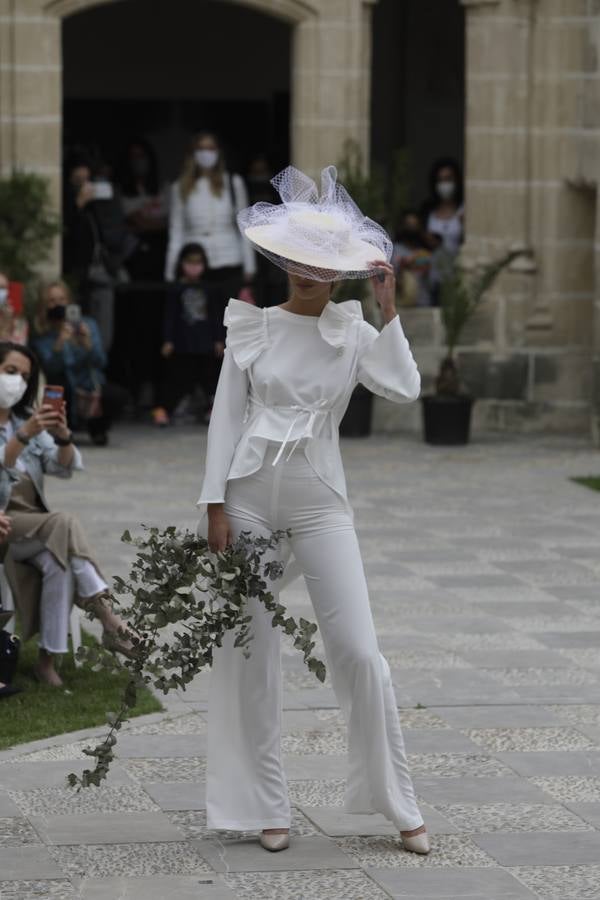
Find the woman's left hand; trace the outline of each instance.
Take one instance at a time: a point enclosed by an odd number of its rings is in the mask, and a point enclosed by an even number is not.
[[[385,318],[396,316],[396,307],[395,303],[396,293],[396,279],[394,269],[392,265],[386,261],[381,259],[372,261],[368,264],[378,271],[370,278],[376,300]]]

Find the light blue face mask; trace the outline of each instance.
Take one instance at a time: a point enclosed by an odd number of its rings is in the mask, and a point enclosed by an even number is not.
[[[2,306],[6,304],[8,300],[8,288],[4,287],[0,287],[0,306]]]

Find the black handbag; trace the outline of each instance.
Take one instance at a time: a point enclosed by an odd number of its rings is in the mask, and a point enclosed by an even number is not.
[[[12,634],[5,630],[0,630],[0,682],[7,684],[11,683],[16,671],[18,662],[20,647],[20,640],[16,635]]]

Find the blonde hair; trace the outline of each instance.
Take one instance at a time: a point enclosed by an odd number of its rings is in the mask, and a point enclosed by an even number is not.
[[[179,180],[181,198],[185,202],[193,190],[200,175],[200,169],[195,158],[195,153],[199,141],[205,138],[209,138],[214,141],[219,155],[217,163],[213,169],[208,173],[208,177],[212,194],[218,198],[223,194],[225,169],[222,146],[216,136],[212,132],[204,131],[198,133],[191,139],[187,154],[185,158]]]
[[[35,329],[38,334],[43,334],[49,330],[49,326],[47,316],[47,305],[50,291],[54,288],[58,288],[62,290],[69,304],[73,301],[71,291],[67,283],[61,279],[58,278],[50,281],[41,283],[39,288],[38,299],[36,310],[34,317],[34,325]]]

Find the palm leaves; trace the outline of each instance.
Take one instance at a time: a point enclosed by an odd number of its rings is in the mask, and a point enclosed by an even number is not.
[[[473,315],[500,273],[517,257],[523,254],[524,250],[511,250],[501,257],[488,263],[472,276],[467,277],[456,258],[449,254],[440,253],[441,288],[440,297],[440,306],[448,357],[452,357],[464,328]]]

